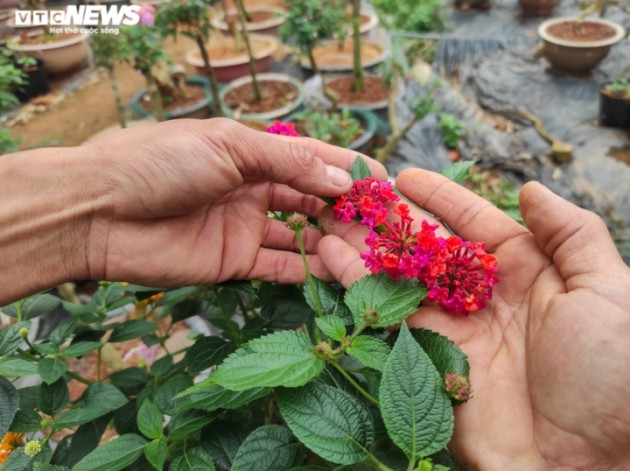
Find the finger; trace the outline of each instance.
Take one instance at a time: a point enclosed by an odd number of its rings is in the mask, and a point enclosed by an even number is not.
[[[335,219],[332,209],[329,205],[323,209],[318,220],[318,225],[322,233],[328,235],[335,235],[341,238],[358,250],[361,251],[366,249],[365,239],[369,236],[369,230],[365,225],[361,225],[357,220],[350,223],[345,223]]]
[[[528,231],[486,200],[447,178],[436,173],[420,169],[406,169],[401,172],[396,180],[396,185],[403,195],[422,208],[434,214],[445,222],[460,236],[471,241],[485,241],[487,250],[491,252],[505,241]]]
[[[284,221],[269,218],[266,225],[262,243],[262,247],[285,250],[297,252],[299,250],[296,233],[287,227]],[[311,227],[305,227],[302,231],[302,237],[305,253],[316,253],[318,243],[322,236],[319,231]]]
[[[592,212],[578,207],[557,195],[539,183],[531,182],[523,186],[520,195],[520,206],[524,221],[533,234],[537,244],[548,256],[552,257],[562,276],[566,280],[568,289],[592,285],[592,273],[613,274],[615,266],[625,266],[602,219]]]
[[[249,272],[242,277],[245,279],[254,279],[264,281],[269,281],[286,284],[301,284],[305,282],[306,276],[303,259],[300,254],[296,253],[265,248],[261,248],[258,252],[254,264]],[[322,262],[320,256],[311,254],[306,256],[307,263],[312,274],[317,277],[327,282],[334,281],[333,277]]]
[[[276,184],[271,186],[270,194],[269,209],[273,211],[296,212],[316,219],[326,204],[323,200],[315,196],[304,194],[285,185]]]
[[[257,132],[236,123],[227,126],[239,126],[239,128],[223,134],[229,142],[224,143],[227,151],[242,174],[246,177],[252,177],[286,184],[297,190],[305,193],[331,197],[338,196],[349,190],[352,182],[348,171],[357,155],[354,151],[326,144],[317,140],[305,138],[293,138]],[[379,164],[370,161],[369,166],[375,169],[375,174],[381,175],[386,174]],[[368,162],[369,157],[361,156]],[[237,141],[234,136],[240,136]]]
[[[319,241],[318,252],[321,260],[334,279],[347,288],[353,283],[364,276],[369,274],[369,270],[365,266],[364,262],[360,257],[359,252],[355,247],[339,237],[332,235],[326,235]]]

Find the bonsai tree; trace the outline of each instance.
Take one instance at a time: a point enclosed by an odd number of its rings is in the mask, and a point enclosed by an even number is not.
[[[115,65],[129,59],[131,55],[131,48],[123,35],[111,34],[105,34],[99,32],[91,35],[92,41],[93,60],[96,65],[104,68],[107,72],[112,88],[116,105],[118,117],[121,127],[125,128],[127,125],[125,113],[125,108],[122,102],[114,69]]]
[[[221,102],[218,82],[207,52],[206,44],[210,39],[210,32],[212,28],[210,21],[209,6],[207,0],[189,0],[185,2],[174,0],[161,7],[156,17],[156,23],[160,28],[164,37],[172,36],[174,38],[180,33],[194,40],[198,47],[203,61],[206,74],[208,78],[217,116],[224,116],[223,108]]]
[[[20,103],[14,92],[17,87],[25,83],[22,67],[31,65],[35,63],[35,59],[28,57],[22,57],[16,58],[13,53],[9,48],[2,47],[0,50],[0,115],[12,109]],[[11,136],[9,128],[0,130],[0,155],[16,151],[19,144],[20,140]]]
[[[353,47],[353,80],[351,88],[353,92],[362,92],[364,89],[364,72],[362,63],[361,50],[360,21],[360,14],[361,0],[351,0],[352,14],[352,25]]]

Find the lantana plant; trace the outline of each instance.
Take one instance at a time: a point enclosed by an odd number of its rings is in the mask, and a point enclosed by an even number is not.
[[[351,191],[332,203],[340,220],[358,219],[371,230],[362,256],[371,272],[347,288],[313,277],[305,261],[307,280],[302,286],[253,281],[230,281],[211,286],[192,286],[169,290],[118,283],[101,283],[88,302],[75,303],[44,292],[1,309],[14,320],[0,332],[0,434],[4,471],[31,469],[37,471],[200,470],[242,471],[399,470],[460,470],[447,448],[454,426],[454,409],[473,396],[466,355],[447,338],[429,330],[409,328],[404,320],[426,299],[439,303],[454,315],[473,313],[489,300],[496,277],[496,262],[478,245],[453,237],[441,238],[427,221],[413,233],[408,206],[401,202],[390,184],[373,179],[360,157],[350,171],[356,181]],[[70,314],[44,338],[33,337],[33,319],[61,306]],[[314,222],[299,214],[270,213],[293,231],[303,255],[302,234]],[[190,345],[175,349],[169,344],[170,336],[185,324]],[[99,369],[89,377],[76,366],[89,358]],[[38,379],[29,386],[14,384],[14,379],[28,376]],[[202,333],[191,320],[201,318],[210,329]],[[77,384],[83,388],[81,395],[69,395]],[[123,309],[127,317],[115,317]]]

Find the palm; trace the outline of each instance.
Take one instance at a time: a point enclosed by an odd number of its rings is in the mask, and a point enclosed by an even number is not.
[[[630,358],[625,339],[628,334],[627,288],[630,276],[621,262],[606,267],[607,277],[596,277],[583,272],[597,268],[597,257],[610,248],[605,246],[582,250],[578,262],[571,264],[576,251],[564,244],[575,228],[542,229],[535,235],[465,189],[429,172],[412,171],[397,180],[398,187],[409,199],[444,219],[465,239],[486,240],[488,250],[498,258],[500,283],[495,287],[493,299],[486,308],[467,317],[451,317],[435,306],[424,306],[407,320],[409,326],[429,328],[449,337],[469,356],[473,399],[456,409],[456,427],[450,448],[467,469],[612,469],[612,464],[622,461],[630,434],[630,414],[623,407],[630,380],[623,371]],[[334,240],[327,238],[320,245],[320,251],[332,273],[346,285],[366,272],[354,248],[341,248]],[[529,227],[538,227],[551,220],[544,209],[525,217]],[[343,237],[357,247],[361,247],[362,237],[346,233]],[[599,244],[586,237],[585,243]],[[336,252],[324,258],[326,251]]]

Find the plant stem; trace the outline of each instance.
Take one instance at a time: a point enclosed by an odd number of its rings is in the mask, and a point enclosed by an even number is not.
[[[380,407],[380,402],[359,385],[346,371],[343,367],[342,367],[336,362],[333,361],[328,363],[332,365],[332,366],[336,368],[346,379],[351,384],[367,399],[378,407]]]
[[[215,297],[218,304],[223,315],[227,325],[230,333],[234,339],[237,348],[242,342],[240,331],[234,327],[234,323],[231,318],[231,316],[228,312],[218,292],[215,289]]]
[[[242,0],[237,0],[237,8],[241,29],[241,33],[243,37],[246,47],[248,53],[250,74],[252,79],[253,94],[256,101],[261,100],[261,94],[259,85],[256,74],[255,63],[255,59],[249,38],[248,32],[246,28],[246,13],[244,8],[242,5]]]
[[[210,60],[205,45],[204,41],[201,35],[196,35],[196,41],[198,46],[204,63],[205,72],[207,74],[215,107],[215,115],[218,117],[223,117],[224,113],[220,97],[218,84],[214,70],[210,63]]]
[[[381,163],[385,163],[391,155],[394,150],[400,141],[407,133],[411,128],[418,120],[417,116],[414,116],[407,124],[402,130],[392,136],[387,142],[378,152],[376,156],[376,160]]]
[[[145,77],[147,84],[147,88],[150,98],[153,109],[153,113],[158,121],[165,121],[166,119],[165,113],[163,107],[162,102],[157,84],[155,79],[149,70],[142,70],[142,72]]]
[[[117,81],[115,76],[113,67],[107,67],[107,71],[114,96],[115,101],[116,105],[119,122],[122,128],[126,128],[127,124],[125,114],[125,109],[121,99]]]
[[[301,256],[305,269],[306,275],[316,307],[318,316],[320,317],[324,316],[323,310],[319,296],[315,288],[314,281],[307,262],[303,241],[302,234],[302,229],[296,229],[295,231]]]
[[[362,462],[365,464],[379,471],[393,471],[392,469],[382,463],[372,454],[368,452],[367,453],[367,458]]]
[[[352,15],[353,37],[353,80],[351,88],[353,92],[362,92],[364,89],[364,74],[361,57],[360,17],[360,10],[361,0],[352,0]]]

